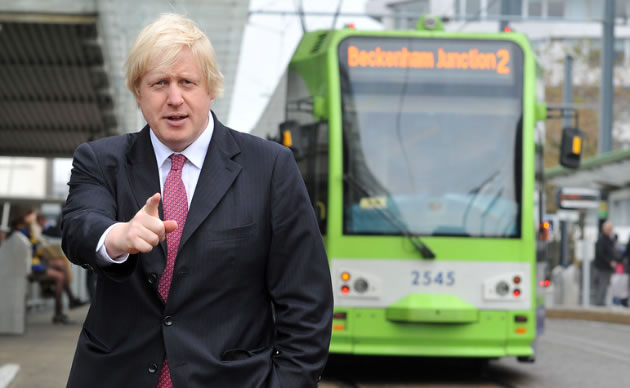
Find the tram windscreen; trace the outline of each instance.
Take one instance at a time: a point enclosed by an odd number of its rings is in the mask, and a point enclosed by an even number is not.
[[[339,52],[343,123],[344,183],[344,234],[401,234],[515,238],[520,236],[522,156],[523,54],[519,46],[509,41],[497,40],[464,40],[372,37],[350,37],[340,43]]]

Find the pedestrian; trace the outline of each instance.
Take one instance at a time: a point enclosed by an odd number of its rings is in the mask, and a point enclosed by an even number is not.
[[[611,294],[613,298],[613,305],[621,305],[628,308],[629,292],[629,277],[624,268],[624,264],[619,263],[616,267],[615,272],[611,277],[610,284]]]
[[[10,231],[10,228],[0,225],[0,247],[7,238],[7,236]]]
[[[286,147],[225,127],[209,108],[223,87],[211,42],[190,19],[167,13],[141,31],[127,58],[126,82],[148,124],[139,132],[98,140],[80,145],[75,152],[68,199],[63,210],[63,249],[72,261],[99,273],[95,301],[91,306],[80,335],[67,387],[316,387],[327,357],[332,323],[332,288],[328,264],[313,208],[291,151]]]
[[[13,233],[22,233],[29,241],[31,245],[31,265],[29,269],[30,275],[34,280],[43,283],[52,283],[55,301],[54,308],[54,314],[51,321],[55,324],[70,324],[74,323],[67,315],[63,313],[63,307],[62,298],[64,292],[68,298],[68,304],[70,309],[79,308],[87,303],[81,300],[75,296],[70,287],[70,271],[68,270],[67,261],[64,257],[53,257],[48,254],[49,251],[37,232],[39,226],[36,221],[37,214],[35,210],[31,208],[17,206],[13,209],[10,223],[11,229],[9,236]]]
[[[595,282],[595,304],[602,306],[606,304],[606,296],[612,273],[617,267],[615,244],[613,237],[613,226],[611,222],[607,221],[602,224],[602,231],[596,243],[595,252],[594,268]]]

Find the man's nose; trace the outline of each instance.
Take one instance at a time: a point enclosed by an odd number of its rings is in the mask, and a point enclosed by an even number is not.
[[[181,91],[178,85],[174,84],[173,84],[169,86],[168,93],[168,99],[167,103],[170,105],[174,105],[177,106],[182,104],[183,102]]]

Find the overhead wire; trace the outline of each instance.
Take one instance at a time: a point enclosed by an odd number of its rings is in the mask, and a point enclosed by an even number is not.
[[[338,5],[335,13],[333,17],[332,26],[331,24],[331,29],[334,29],[337,21],[338,16],[341,10],[343,2],[343,0],[339,0],[338,3]]]
[[[460,32],[472,21],[476,21],[485,10],[486,14],[489,8],[490,9],[498,1],[500,0],[492,0],[488,2],[487,2],[485,8],[480,7],[479,9],[473,17],[469,19],[466,17],[467,20],[460,27],[457,31]]]

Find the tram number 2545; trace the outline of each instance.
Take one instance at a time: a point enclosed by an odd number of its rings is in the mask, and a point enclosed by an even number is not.
[[[453,286],[455,283],[455,271],[442,272],[444,271],[415,271],[411,271],[412,281],[412,286],[429,286],[433,285],[442,286]]]

